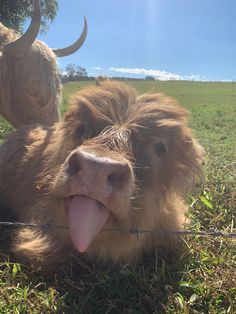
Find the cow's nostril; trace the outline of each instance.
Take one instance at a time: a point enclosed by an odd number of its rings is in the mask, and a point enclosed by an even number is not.
[[[117,174],[110,174],[108,177],[108,181],[110,185],[114,187],[115,185],[116,187],[116,185],[119,180],[119,176],[118,178]]]
[[[68,161],[68,169],[67,167],[68,174],[72,176],[77,174],[78,173],[80,169],[80,165],[78,155],[79,154],[75,153],[71,155]]]
[[[130,177],[130,171],[128,171],[124,170],[124,171],[115,172],[108,175],[108,179],[107,179],[110,185],[114,188],[121,188],[129,181]]]

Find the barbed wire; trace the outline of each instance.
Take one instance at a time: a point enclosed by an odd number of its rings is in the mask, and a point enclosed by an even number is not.
[[[236,233],[230,232],[230,233],[219,231],[197,231],[191,230],[175,231],[151,230],[144,230],[136,228],[131,228],[133,229],[104,229],[101,231],[106,232],[130,233],[136,235],[138,239],[138,235],[149,233],[169,235],[189,235],[205,237],[211,236],[212,237],[236,238]],[[67,226],[63,226],[50,224],[38,224],[32,223],[14,222],[6,221],[4,222],[0,222],[0,226],[17,227],[25,227],[36,228],[47,229],[51,228],[62,229],[68,229],[68,227]]]

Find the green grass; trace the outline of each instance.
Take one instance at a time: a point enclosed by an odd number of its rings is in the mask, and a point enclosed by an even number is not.
[[[78,262],[75,268],[75,274],[66,273],[58,277],[45,280],[22,265],[6,262],[0,263],[0,313],[127,313],[131,314],[146,313],[166,313],[170,314],[181,313],[209,313],[213,314],[236,313],[236,241],[232,239],[216,238],[209,237],[205,238],[188,236],[183,238],[185,253],[177,260],[172,260],[166,256],[160,256],[155,253],[136,265],[124,265],[116,269],[111,269],[97,265],[89,265]],[[206,150],[205,172],[205,182],[198,185],[193,193],[187,197],[191,208],[190,215],[192,220],[191,229],[196,230],[220,230],[226,232],[235,232],[235,198],[236,194],[235,187],[236,153],[235,145],[236,133],[236,86],[231,83],[166,82],[131,81],[127,83],[135,86],[140,93],[147,92],[163,92],[175,98],[190,111],[190,124],[194,131],[195,137],[199,140]],[[64,85],[63,102],[63,113],[68,103],[70,95],[86,85],[90,82],[72,82]],[[6,123],[1,123],[0,129],[1,140],[10,130]]]

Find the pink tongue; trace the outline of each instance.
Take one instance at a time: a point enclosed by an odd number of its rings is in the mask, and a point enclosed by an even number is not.
[[[71,201],[68,214],[69,226],[70,234],[74,245],[79,252],[85,252],[95,237],[98,233],[103,227],[107,220],[109,215],[109,211],[95,200],[91,198],[83,196],[74,196]]]

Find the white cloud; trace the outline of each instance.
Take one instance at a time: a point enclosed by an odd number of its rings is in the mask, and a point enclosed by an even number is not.
[[[181,78],[181,76],[180,75],[164,71],[153,69],[135,68],[120,68],[112,67],[108,69],[111,71],[122,73],[134,74],[138,75],[142,75],[149,76],[147,75],[153,76],[158,79],[163,80],[168,80],[173,79],[180,80]]]
[[[139,68],[117,67],[103,68],[99,66],[93,66],[95,67],[90,67],[89,75],[94,76],[103,75],[107,76],[111,76],[115,75],[114,72],[116,73],[125,74],[129,76],[135,75],[140,76],[140,78],[144,77],[145,76],[152,76],[156,79],[163,81],[172,80],[180,80],[199,81],[203,81],[208,82],[212,81],[231,82],[234,80],[230,79],[210,79],[204,76],[202,76],[198,74],[192,74],[184,75],[176,73],[164,71],[165,70],[151,69]]]
[[[149,75],[154,77],[157,79],[165,81],[166,80],[196,80],[200,81],[203,80],[207,80],[206,78],[202,78],[201,76],[197,74],[185,75],[180,75],[175,73],[154,69],[134,68],[122,68],[110,67],[109,70],[114,72],[130,74],[141,75],[149,76]]]
[[[98,71],[102,70],[102,68],[98,66],[94,67],[91,67],[92,70]]]

